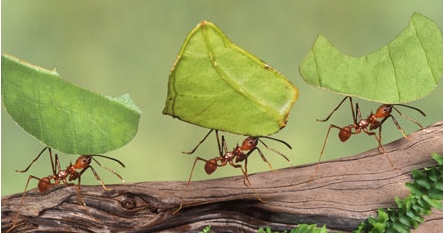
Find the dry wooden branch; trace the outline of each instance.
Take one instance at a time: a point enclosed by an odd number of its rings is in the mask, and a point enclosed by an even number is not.
[[[82,206],[73,187],[61,185],[51,189],[45,194],[41,194],[35,189],[28,192],[20,212],[19,225],[13,230],[17,232],[34,231],[51,232],[153,232],[157,231],[182,232],[196,232],[211,224],[212,231],[237,232],[256,232],[260,226],[269,226],[274,230],[286,230],[300,223],[315,223],[319,226],[325,224],[332,230],[350,231],[369,216],[376,216],[377,209],[383,207],[395,207],[394,196],[404,198],[409,192],[404,183],[412,180],[410,174],[413,169],[436,165],[435,161],[430,157],[431,152],[443,153],[442,121],[410,135],[408,140],[404,138],[384,146],[391,159],[400,170],[393,169],[387,161],[386,157],[376,149],[354,156],[322,163],[317,178],[309,183],[305,182],[314,172],[315,164],[288,168],[277,171],[252,174],[249,178],[259,196],[268,202],[260,203],[251,188],[243,186],[243,176],[193,182],[185,200],[184,207],[177,215],[171,214],[179,205],[186,182],[148,182],[110,186],[112,191],[104,191],[101,186],[82,186],[82,195],[87,206]],[[2,230],[8,229],[17,209],[21,194],[2,197]],[[442,228],[442,212],[436,210],[416,232],[440,232]]]

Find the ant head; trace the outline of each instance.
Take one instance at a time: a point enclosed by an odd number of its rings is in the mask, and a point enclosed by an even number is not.
[[[206,173],[209,175],[213,173],[217,168],[217,161],[216,159],[212,159],[207,161],[206,162],[204,168]]]
[[[74,165],[74,168],[77,169],[82,169],[88,167],[90,165],[92,156],[90,155],[83,155],[79,157],[76,161]]]
[[[390,115],[392,111],[393,105],[388,104],[384,104],[379,107],[374,115],[374,117],[379,118],[384,118]]]
[[[251,137],[247,137],[243,142],[241,147],[239,148],[244,151],[246,150],[250,150],[256,147],[258,143],[259,138],[257,137],[253,137],[249,136]]]

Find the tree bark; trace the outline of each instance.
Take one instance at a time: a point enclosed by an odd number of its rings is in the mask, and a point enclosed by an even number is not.
[[[211,231],[220,232],[257,232],[259,227],[269,226],[276,231],[287,230],[301,223],[322,225],[326,224],[329,229],[347,232],[356,228],[359,223],[371,216],[376,216],[377,208],[396,207],[394,196],[403,198],[410,194],[404,183],[411,182],[411,170],[436,165],[430,154],[434,152],[442,154],[443,144],[442,121],[424,129],[384,146],[387,154],[398,169],[392,167],[385,156],[375,149],[353,156],[321,163],[316,179],[310,182],[305,182],[314,172],[316,164],[306,165],[248,175],[254,188],[244,186],[242,176],[192,182],[185,197],[183,209],[173,216],[173,212],[178,208],[186,182],[147,182],[107,186],[113,190],[106,191],[100,186],[81,186],[81,195],[87,206],[82,206],[74,186],[57,185],[43,195],[35,189],[28,191],[19,212],[19,219],[14,232],[36,231],[49,232],[152,232],[160,231],[179,232],[196,232],[211,224]],[[2,197],[2,231],[7,230],[16,214],[21,194]],[[434,211],[415,232],[441,232],[443,225],[442,211]],[[267,202],[261,202],[256,198],[255,193]]]

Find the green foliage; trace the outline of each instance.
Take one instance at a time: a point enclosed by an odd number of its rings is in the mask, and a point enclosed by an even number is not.
[[[33,65],[4,53],[2,57],[2,84],[2,97],[5,108],[14,121],[27,132],[47,146],[68,154],[101,154],[118,148],[129,142],[136,134],[140,117],[140,111],[127,94],[117,98],[105,97],[79,87],[62,80],[55,70],[50,71]]]
[[[400,34],[389,43],[378,50],[363,57],[351,57],[342,53],[337,49],[323,36],[319,35],[308,54],[300,64],[299,69],[302,76],[306,82],[317,87],[327,89],[340,94],[359,97],[365,99],[385,103],[395,103],[410,102],[422,98],[436,88],[438,82],[442,77],[442,39],[442,33],[439,27],[431,20],[416,12],[411,17],[409,26],[403,30]]]
[[[402,200],[396,197],[395,200],[397,208],[378,209],[378,217],[368,219],[359,225],[358,229],[353,232],[357,233],[364,232],[376,233],[389,232],[398,233],[410,232],[410,229],[418,227],[420,223],[424,222],[423,216],[431,214],[431,208],[440,209],[442,208],[443,186],[442,188],[443,178],[443,157],[437,154],[433,154],[432,156],[438,163],[437,167],[426,168],[421,171],[415,169],[412,173],[413,183],[405,183],[411,192],[409,196]]]
[[[190,32],[183,45],[171,71],[168,84],[168,93],[165,107],[163,113],[176,117],[181,120],[207,128],[227,131],[233,133],[254,136],[263,136],[275,133],[286,125],[290,109],[298,98],[298,89],[281,74],[258,58],[232,43],[217,26],[210,22],[202,21]]]
[[[206,227],[201,231],[198,233],[209,233],[211,230],[211,225],[210,225]]]
[[[309,225],[305,224],[301,224],[296,227],[292,229],[289,231],[284,231],[281,233],[327,233],[327,230],[325,225],[321,228],[319,228],[315,225],[317,224]],[[262,228],[261,227],[258,231],[258,233],[274,233],[271,229],[271,228],[267,226],[268,227]]]

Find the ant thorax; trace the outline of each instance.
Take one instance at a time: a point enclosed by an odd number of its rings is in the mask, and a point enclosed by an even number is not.
[[[239,148],[233,148],[236,149],[231,152],[226,152],[223,156],[226,161],[232,160],[236,157],[238,149]],[[243,153],[240,150],[238,151],[241,153]]]

